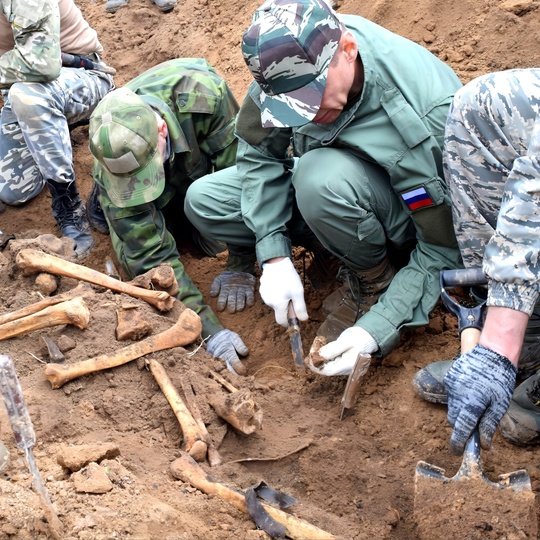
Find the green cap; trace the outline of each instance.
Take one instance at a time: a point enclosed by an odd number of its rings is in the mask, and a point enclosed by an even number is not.
[[[108,93],[98,105],[91,116],[89,129],[90,149],[93,155],[102,166],[102,180],[108,195],[113,204],[119,207],[132,207],[153,201],[161,195],[165,186],[165,174],[161,155],[158,149],[158,124],[153,109],[136,94],[127,88],[121,88]]]

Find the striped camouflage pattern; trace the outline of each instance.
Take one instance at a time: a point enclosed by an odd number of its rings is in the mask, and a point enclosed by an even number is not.
[[[540,69],[501,71],[477,78],[457,92],[447,121],[444,158],[445,175],[451,191],[455,229],[465,266],[481,266],[490,279],[488,305],[507,307],[531,314],[538,296],[540,276],[540,161]]]
[[[244,59],[254,78],[261,88],[262,120],[264,127],[287,127],[303,125],[313,119],[319,108],[323,96],[328,68],[337,48],[342,32],[342,26],[336,14],[324,0],[269,0],[256,10],[250,27],[243,36],[242,49]]]
[[[58,1],[50,0],[0,0],[3,15],[10,21],[14,39],[18,44],[21,53],[15,50],[7,52],[0,57],[0,88],[7,88],[15,82],[20,81],[34,82],[44,81],[43,73],[58,72],[61,66],[60,53],[60,15],[58,7]]]
[[[234,165],[236,158],[237,142],[234,132],[238,104],[226,83],[204,59],[176,59],[161,64],[143,73],[125,85],[147,103],[156,108],[166,121],[169,130],[171,155],[164,164],[165,176],[165,186],[162,194],[155,200],[140,205],[122,208],[114,205],[105,188],[102,166],[95,159],[93,175],[96,182],[100,187],[100,202],[109,225],[112,244],[119,261],[128,276],[139,275],[166,261],[173,266],[179,287],[178,298],[200,315],[203,325],[202,337],[212,335],[223,328],[211,308],[204,303],[202,295],[188,276],[180,260],[175,238],[187,238],[190,233],[184,223],[174,225],[173,220],[183,215],[183,197],[190,183],[214,170],[218,170]]]

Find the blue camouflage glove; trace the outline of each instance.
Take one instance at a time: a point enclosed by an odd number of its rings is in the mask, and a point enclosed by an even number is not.
[[[254,302],[254,296],[255,276],[249,273],[234,271],[225,271],[216,277],[211,285],[210,296],[214,297],[218,296],[217,306],[217,310],[221,312],[227,307],[229,313],[233,313],[244,310],[245,306],[253,306]]]
[[[477,425],[479,429],[482,448],[490,448],[493,435],[501,419],[508,409],[515,384],[517,369],[508,358],[481,345],[477,345],[470,351],[463,354],[457,359],[444,377],[444,384],[448,393],[448,421],[453,428],[450,444],[451,450],[456,454],[462,454],[466,443]]]
[[[244,375],[247,370],[239,358],[238,354],[245,356],[250,352],[238,334],[227,329],[222,329],[207,340],[207,352],[215,358],[222,358],[226,363],[228,370],[237,375]]]

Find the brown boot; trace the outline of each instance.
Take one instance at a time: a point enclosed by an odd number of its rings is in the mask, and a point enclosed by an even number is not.
[[[373,268],[363,271],[354,271],[343,265],[338,273],[337,279],[344,282],[344,285],[328,296],[323,303],[323,310],[328,316],[317,331],[317,335],[323,336],[329,341],[335,341],[342,331],[353,326],[359,318],[369,310],[377,301],[383,292],[387,289],[395,274],[395,270],[386,257],[380,264]]]

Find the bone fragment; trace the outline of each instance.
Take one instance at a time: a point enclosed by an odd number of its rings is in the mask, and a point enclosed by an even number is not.
[[[79,297],[71,300],[54,305],[32,314],[6,323],[0,326],[0,340],[3,340],[22,335],[41,329],[64,324],[71,324],[83,329],[87,327],[90,317],[90,313],[83,299]]]
[[[185,377],[181,377],[181,384],[187,406],[198,426],[201,434],[208,447],[208,460],[211,467],[217,466],[222,464],[222,459],[217,447],[214,443],[207,429],[198,406],[196,400],[192,385],[189,379],[189,373]]]
[[[196,461],[205,461],[207,452],[207,444],[197,422],[195,420],[171,381],[165,369],[160,363],[152,358],[149,362],[150,370],[170,405],[180,425],[184,438],[184,447],[186,452]]]
[[[0,325],[30,315],[50,306],[58,304],[76,297],[87,297],[94,294],[91,288],[86,284],[79,284],[78,286],[64,293],[52,297],[48,297],[15,311],[6,313],[0,316]]]
[[[198,338],[201,332],[202,326],[200,318],[195,312],[186,308],[181,313],[176,323],[170,328],[160,333],[123,348],[111,354],[105,354],[70,365],[48,364],[45,369],[45,375],[54,389],[59,388],[69,381],[84,375],[122,365],[133,360],[154,352],[190,344]]]
[[[251,393],[248,389],[241,389],[240,391],[225,395],[214,395],[207,398],[210,404],[217,414],[235,428],[248,436],[261,428],[263,415],[261,408],[254,400]]]
[[[152,333],[152,325],[142,317],[140,309],[136,306],[123,306],[116,311],[117,317],[116,337],[118,341],[133,340],[139,340]]]
[[[161,311],[168,311],[172,309],[174,302],[174,298],[164,291],[147,290],[115,279],[95,270],[86,267],[37,250],[29,249],[23,249],[16,255],[16,262],[26,276],[39,272],[46,272],[57,275],[85,281],[91,283],[144,300]]]
[[[211,495],[216,495],[241,511],[247,513],[245,498],[243,493],[227,487],[211,478],[189,455],[184,454],[170,465],[170,469],[173,476],[178,479],[187,483],[206,494]],[[262,503],[263,507],[272,518],[286,527],[287,537],[296,540],[339,540],[337,537],[309,523],[270,505]]]

